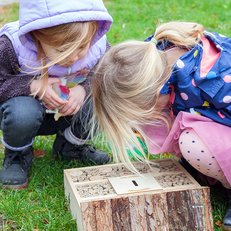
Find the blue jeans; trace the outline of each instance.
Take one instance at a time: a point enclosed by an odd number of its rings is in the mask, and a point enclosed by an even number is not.
[[[54,121],[54,114],[45,113],[45,109],[38,100],[32,97],[26,96],[18,96],[10,99],[0,104],[0,114],[1,128],[3,136],[3,145],[12,150],[18,151],[22,150],[27,147],[32,145],[34,140],[35,136],[40,135],[49,135],[56,134],[59,130],[63,130],[70,126],[73,128],[72,131],[75,136],[82,139],[86,138],[88,132],[83,124],[83,120],[87,121],[92,111],[92,103],[86,103],[80,112],[79,112],[73,117],[75,118],[72,122],[72,116],[60,117],[58,121]]]

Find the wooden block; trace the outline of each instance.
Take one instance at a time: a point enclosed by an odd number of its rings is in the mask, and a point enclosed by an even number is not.
[[[122,164],[113,164],[107,165],[64,170],[64,176],[65,194],[69,201],[71,211],[73,218],[77,220],[78,231],[210,231],[214,230],[213,223],[210,200],[210,192],[208,187],[201,187],[178,162],[172,159],[164,159],[160,160],[153,160],[151,169],[147,166],[141,163],[134,163],[142,174],[141,176],[135,174],[131,172]],[[151,180],[155,181],[155,189],[152,188]],[[127,186],[131,183],[131,189]],[[138,190],[134,190],[137,186]]]

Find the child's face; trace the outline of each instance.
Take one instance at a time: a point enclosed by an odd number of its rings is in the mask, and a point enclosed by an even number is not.
[[[81,47],[75,50],[67,57],[63,60],[57,63],[60,65],[63,66],[69,66],[73,65],[76,61],[84,57],[87,53],[89,49],[90,45],[90,43],[88,43],[87,46],[83,47]],[[50,59],[50,61],[53,61],[58,58],[56,57],[63,55],[61,54],[65,52],[65,50],[61,50],[57,48],[50,46],[46,44],[41,44],[46,56],[46,57]]]

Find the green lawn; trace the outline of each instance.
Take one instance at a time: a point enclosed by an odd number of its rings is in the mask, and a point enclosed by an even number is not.
[[[45,149],[47,153],[45,157],[34,161],[29,188],[22,191],[0,190],[0,231],[3,218],[4,220],[4,230],[37,230],[61,230],[76,230],[76,224],[72,219],[68,210],[68,206],[64,198],[63,181],[63,169],[81,166],[78,162],[70,164],[52,160],[51,155],[51,148],[54,137],[36,137],[35,148],[40,149]],[[174,20],[196,21],[202,24],[209,30],[213,30],[231,36],[231,27],[230,23],[231,9],[231,0],[212,0],[208,1],[202,0],[192,1],[194,0],[171,0],[167,1],[159,0],[114,0],[112,1],[106,0],[105,3],[114,19],[114,23],[108,35],[110,43],[113,44],[128,39],[138,39],[143,40],[154,31],[156,23]],[[224,198],[224,192],[220,189],[212,188],[212,201],[215,230],[221,230],[219,227],[221,222],[227,205]],[[17,19],[18,7],[16,3],[2,10],[0,7],[0,24]],[[1,153],[4,151],[1,146]],[[0,160],[2,155],[0,153]]]

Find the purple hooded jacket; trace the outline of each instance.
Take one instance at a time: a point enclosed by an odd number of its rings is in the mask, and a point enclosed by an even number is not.
[[[4,27],[0,29],[0,36],[5,35],[10,39],[12,43],[17,56],[20,67],[23,71],[29,72],[35,70],[28,67],[38,67],[42,65],[37,58],[37,50],[29,32],[37,29],[46,28],[66,23],[84,21],[98,21],[99,28],[90,48],[86,56],[75,63],[69,68],[58,65],[52,66],[49,70],[49,74],[53,76],[62,76],[68,73],[73,74],[83,69],[92,69],[106,50],[106,43],[107,43],[105,34],[109,29],[112,23],[112,19],[101,0],[68,0],[67,2],[62,0],[38,0],[34,1],[28,0],[20,0],[19,17],[19,21],[6,24]]]

